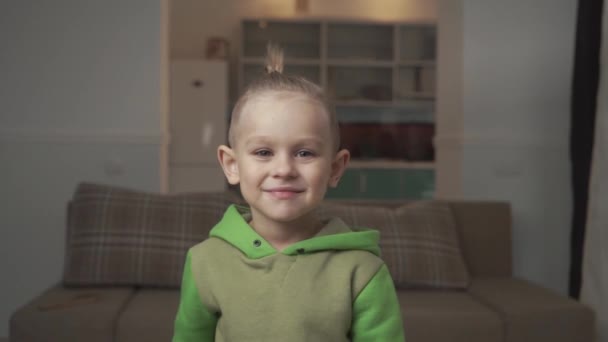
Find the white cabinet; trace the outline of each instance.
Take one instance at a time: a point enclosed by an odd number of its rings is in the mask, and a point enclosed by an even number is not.
[[[171,140],[169,152],[169,182],[170,192],[215,191],[221,191],[226,189],[226,182],[216,157],[217,146],[225,142],[228,95],[227,72],[227,63],[223,61],[185,60],[176,60],[171,63],[170,77],[171,81],[170,92],[170,124]]]

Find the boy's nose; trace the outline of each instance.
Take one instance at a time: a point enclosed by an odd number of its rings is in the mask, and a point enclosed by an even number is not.
[[[278,156],[276,157],[272,173],[273,177],[278,177],[285,178],[283,177],[291,178],[295,177],[297,174],[293,159],[288,156]]]

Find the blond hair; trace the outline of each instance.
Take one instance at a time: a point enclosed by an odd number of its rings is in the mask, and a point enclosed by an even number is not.
[[[322,88],[316,84],[302,77],[283,73],[284,63],[284,55],[282,49],[273,44],[268,44],[265,69],[266,73],[251,82],[236,103],[231,115],[228,137],[230,146],[233,148],[236,140],[235,133],[235,128],[246,104],[254,97],[269,92],[291,92],[304,95],[317,102],[322,109],[327,113],[330,124],[330,129],[333,140],[335,152],[340,148],[340,135],[338,122],[334,111],[328,101]]]

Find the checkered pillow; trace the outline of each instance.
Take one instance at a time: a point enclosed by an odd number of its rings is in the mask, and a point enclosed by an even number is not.
[[[387,265],[396,286],[400,288],[419,288],[466,289],[469,283],[469,274],[460,248],[453,216],[448,204],[434,201],[413,202],[395,209],[381,207],[333,204],[323,204],[319,210],[321,217],[337,216],[353,227],[368,227],[380,230],[380,245],[383,259]]]
[[[221,218],[227,207],[232,203],[239,202],[237,197],[229,193],[196,193],[176,195],[153,194],[96,184],[82,183],[78,187],[69,206],[65,262],[63,280],[66,285],[126,285],[179,287],[187,248],[207,238],[210,230]]]

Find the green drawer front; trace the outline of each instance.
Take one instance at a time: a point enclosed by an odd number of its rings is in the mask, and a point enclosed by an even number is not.
[[[344,199],[351,198],[357,198],[360,196],[359,183],[359,173],[354,170],[348,169],[341,178],[338,187],[334,188],[329,188],[326,197],[329,198],[340,198]]]
[[[417,170],[406,170],[403,175],[404,179],[404,189],[403,187],[404,198],[409,199],[431,199],[434,197],[435,187],[435,175],[434,170],[415,169]]]
[[[429,169],[409,169],[405,170],[395,169],[348,169],[342,178],[338,187],[334,189],[329,190],[327,196],[329,198],[364,199],[427,199],[433,197],[434,189],[434,171]]]

